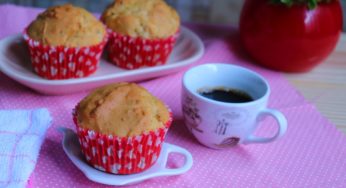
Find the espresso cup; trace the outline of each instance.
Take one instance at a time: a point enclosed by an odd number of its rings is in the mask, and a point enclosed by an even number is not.
[[[183,75],[182,103],[184,122],[187,127],[200,143],[211,148],[220,149],[225,148],[239,144],[262,143],[268,143],[274,141],[283,136],[287,129],[287,121],[283,114],[277,110],[267,108],[268,101],[270,93],[270,88],[268,83],[263,77],[256,73],[243,67],[227,64],[205,64],[191,68]],[[276,121],[278,128],[276,133],[271,137],[258,137],[254,135],[254,131],[256,130],[258,123],[264,116],[272,116]],[[203,93],[214,93],[211,91],[218,91],[226,97],[225,101],[218,99],[213,99]],[[245,101],[238,101],[231,98],[228,100],[227,96],[233,90],[242,100],[245,96]]]

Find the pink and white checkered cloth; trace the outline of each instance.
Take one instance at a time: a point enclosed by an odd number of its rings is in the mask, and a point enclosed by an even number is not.
[[[35,167],[39,153],[40,148],[44,140],[46,131],[50,127],[52,119],[47,109],[38,109],[34,110],[0,110],[0,187],[25,187],[28,183],[29,178]]]

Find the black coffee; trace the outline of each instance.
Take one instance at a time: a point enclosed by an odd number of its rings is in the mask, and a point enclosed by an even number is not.
[[[199,92],[201,95],[207,98],[218,101],[222,102],[237,103],[241,103],[253,101],[253,99],[250,95],[245,92],[241,90],[230,88],[213,88],[215,89],[208,90],[204,90]]]

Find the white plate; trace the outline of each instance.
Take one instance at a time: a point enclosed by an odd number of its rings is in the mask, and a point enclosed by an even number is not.
[[[21,35],[19,34],[5,38],[0,41],[0,70],[8,76],[22,84],[44,94],[59,95],[77,92],[91,89],[103,85],[114,82],[127,81],[137,81],[161,76],[180,71],[182,69],[198,60],[204,54],[204,47],[202,42],[196,34],[186,28],[182,27],[180,35],[167,64],[159,66],[143,68],[135,70],[129,70],[121,69],[108,62],[102,57],[99,68],[94,74],[86,78],[71,79],[65,80],[47,80],[38,76],[33,72],[28,52]]]
[[[60,128],[59,131],[63,133],[64,137],[62,142],[63,148],[65,152],[74,165],[82,171],[88,179],[95,182],[110,185],[127,185],[137,183],[151,178],[163,176],[169,176],[182,174],[188,171],[192,167],[193,161],[191,154],[187,150],[177,146],[167,143],[163,143],[162,149],[159,157],[154,165],[148,169],[143,172],[135,174],[129,175],[116,175],[103,172],[96,169],[87,164],[80,149],[80,145],[78,141],[77,135],[70,129],[64,128]],[[182,154],[185,158],[185,164],[180,167],[172,169],[166,168],[167,161],[169,153],[177,153]]]

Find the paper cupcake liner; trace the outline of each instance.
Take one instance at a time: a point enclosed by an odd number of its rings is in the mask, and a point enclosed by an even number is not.
[[[28,45],[31,59],[32,66],[35,73],[41,77],[52,80],[87,77],[88,76],[96,71],[98,67],[99,61],[108,38],[108,33],[104,38],[102,42],[96,45],[89,46],[85,47],[75,47],[53,46],[44,45],[41,43],[29,37],[26,29],[24,32],[24,39]]]
[[[126,69],[136,69],[147,66],[150,67],[165,64],[169,56],[172,51],[178,35],[178,32],[174,35],[164,39],[151,39],[135,38],[118,34],[112,31],[108,30],[110,37],[108,45],[108,57],[110,61],[119,67]]]
[[[130,174],[142,172],[152,166],[156,161],[158,159],[165,136],[172,122],[172,114],[170,111],[170,117],[163,128],[158,129],[154,131],[146,132],[138,136],[124,137],[102,134],[92,130],[80,127],[77,121],[76,113],[74,111],[73,117],[76,127],[80,145],[83,153],[87,162],[94,167],[99,170],[115,174]]]

